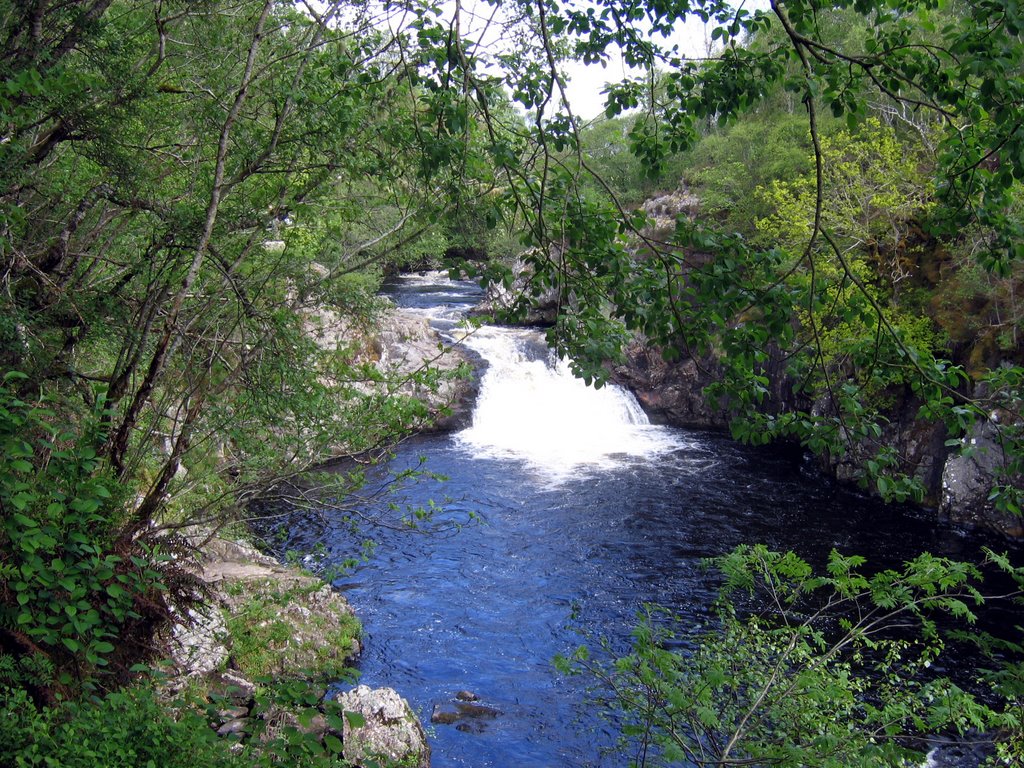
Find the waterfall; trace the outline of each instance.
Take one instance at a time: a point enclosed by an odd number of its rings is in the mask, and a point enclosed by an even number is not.
[[[469,331],[459,320],[482,298],[482,291],[470,282],[448,280],[445,274],[434,272],[400,278],[391,285],[390,295],[403,310],[423,316],[448,342],[464,344],[487,361],[470,427],[454,435],[455,446],[472,457],[521,460],[545,480],[556,482],[593,471],[625,466],[632,460],[658,458],[681,448],[694,448],[696,443],[683,437],[680,431],[652,425],[631,393],[612,384],[596,389],[573,376],[566,361],[558,361],[537,329],[484,326]],[[693,470],[692,454],[677,471]]]
[[[682,447],[678,432],[651,425],[632,394],[614,384],[595,389],[572,375],[567,362],[556,360],[538,330],[483,327],[468,335],[464,343],[477,352],[489,363],[481,384],[471,426],[455,436],[458,446],[478,457],[521,459],[553,478],[566,478],[591,468],[616,467],[632,458],[650,458]]]

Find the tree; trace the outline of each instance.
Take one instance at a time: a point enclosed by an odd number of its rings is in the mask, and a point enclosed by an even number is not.
[[[890,224],[906,231],[909,216],[942,243],[958,248],[968,231],[980,265],[1007,276],[1024,243],[1019,203],[1021,167],[1020,14],[1014,3],[942,4],[925,0],[882,2],[775,2],[756,10],[724,2],[624,3],[608,0],[584,6],[529,1],[517,5],[517,22],[530,28],[537,47],[520,56],[513,96],[530,114],[536,170],[525,176],[518,162],[498,157],[509,186],[508,202],[524,218],[533,246],[524,274],[534,296],[555,291],[562,310],[549,338],[582,377],[601,383],[623,340],[638,332],[668,355],[714,356],[725,372],[713,391],[734,413],[734,434],[746,440],[791,438],[822,454],[866,453],[857,446],[877,442],[884,419],[872,399],[878,392],[828,351],[835,299],[857,346],[887,370],[898,369],[903,396],[920,398],[921,419],[945,423],[952,442],[1001,412],[995,431],[1007,461],[993,498],[1004,510],[1018,511],[1017,395],[1003,388],[995,399],[972,386],[963,366],[936,354],[932,329],[918,327],[908,334],[874,275],[861,269],[858,249],[875,249],[879,233],[849,228],[855,201],[839,199],[842,156],[823,132],[824,112],[845,122],[850,135],[872,128],[868,118],[900,124],[904,144],[912,134],[929,157],[913,174],[922,182],[902,204],[886,200]],[[674,235],[661,242],[644,233],[644,217],[626,209],[600,177],[581,140],[581,125],[562,104],[558,60],[565,54],[600,63],[615,49],[648,74],[607,86],[607,117],[634,110],[628,143],[644,168],[656,174],[671,154],[693,148],[713,125],[728,126],[760,105],[793,93],[805,108],[813,176],[801,195],[803,210],[811,212],[801,236],[757,247],[710,222],[680,221]],[[888,498],[905,498],[921,494],[917,482],[877,444],[862,463],[862,474]],[[674,49],[668,37],[689,19],[706,23],[716,47],[708,57],[691,58]],[[774,401],[767,370],[781,367],[800,395],[795,403]],[[482,77],[470,54],[459,59],[459,80],[471,83]],[[900,253],[884,252],[889,281],[900,278]],[[973,368],[970,372],[978,383],[1004,374]],[[498,270],[487,278],[511,283],[513,277]]]
[[[938,357],[933,335],[909,323],[860,248],[880,242],[878,209],[891,230],[912,214],[947,244],[969,233],[981,266],[1008,280],[1022,251],[1021,15],[1014,2],[939,5],[932,0],[845,0],[825,8],[810,0],[774,3],[754,11],[719,0],[638,3],[606,0],[580,6],[537,0],[499,4],[481,26],[463,5],[310,3],[279,0],[76,0],[0,3],[0,370],[5,375],[3,434],[12,450],[2,467],[1,643],[94,674],[129,617],[110,590],[128,561],[141,570],[131,594],[149,599],[160,591],[152,541],[163,528],[217,522],[285,476],[340,454],[380,454],[425,414],[359,354],[377,306],[373,293],[383,271],[503,226],[526,244],[524,305],[553,290],[560,310],[549,337],[583,377],[601,383],[630,335],[639,332],[667,354],[715,355],[724,371],[715,391],[735,413],[735,435],[748,440],[794,438],[815,451],[837,453],[880,436],[879,389],[896,385],[920,398],[922,418],[943,421],[954,441],[995,410],[1005,415],[994,427],[1007,452],[1006,473],[994,496],[1008,510],[1018,509],[1020,367],[981,366],[970,373],[990,386],[983,399],[962,368]],[[629,148],[648,176],[713,130],[770,101],[805,105],[814,179],[775,188],[774,201],[794,209],[769,228],[780,242],[758,247],[728,231],[684,221],[663,241],[644,232],[645,216],[627,209],[586,151],[579,121],[565,108],[559,62],[568,56],[599,63],[615,48],[648,76],[608,86],[606,118],[630,115]],[[854,228],[847,217],[868,208],[837,193],[868,190],[877,178],[858,166],[869,153],[845,157],[822,129],[822,109],[845,121],[853,149],[864,150],[878,114],[930,139],[935,177],[926,196],[903,188]],[[73,519],[84,539],[74,562],[99,623],[51,631],[51,615],[20,610],[24,597],[58,588],[71,559],[56,530]],[[892,458],[878,451],[865,460],[865,474],[885,496],[907,498],[917,489]],[[700,59],[687,58],[663,40],[689,18],[705,22],[715,47]],[[779,364],[801,395],[796,403],[773,403],[767,369]],[[341,344],[318,344],[310,326],[325,318],[342,326]],[[466,265],[485,281],[513,282],[509,265]],[[907,174],[888,144],[881,175]],[[796,223],[796,209],[807,222],[801,239],[780,225]],[[43,570],[21,568],[41,550],[47,555]]]
[[[820,575],[793,553],[777,553],[760,546],[743,546],[715,561],[725,580],[715,611],[719,624],[697,636],[674,636],[672,627],[679,623],[653,610],[635,630],[629,655],[595,655],[586,645],[560,664],[563,670],[593,674],[600,680],[600,699],[622,726],[625,745],[634,756],[631,766],[663,765],[894,766],[920,764],[931,747],[928,735],[978,730],[992,733],[995,753],[993,765],[1019,756],[1021,747],[1020,668],[994,678],[998,704],[984,703],[948,679],[928,672],[932,664],[941,665],[950,618],[970,625],[984,600],[976,585],[982,574],[977,567],[925,554],[906,564],[902,570],[866,571],[864,558],[832,553]],[[1022,573],[993,554],[989,564],[1008,571],[1020,588]]]
[[[154,543],[168,531],[192,525],[221,525],[269,486],[336,455],[379,455],[428,415],[422,403],[408,397],[363,354],[369,324],[381,306],[374,293],[389,262],[407,259],[451,204],[450,189],[467,190],[472,172],[481,173],[477,145],[462,144],[442,98],[431,100],[420,75],[417,37],[384,33],[358,6],[247,0],[203,3],[84,0],[0,4],[0,111],[3,115],[0,143],[0,370],[4,375],[4,432],[12,452],[4,464],[0,543],[0,642],[4,651],[38,655],[89,680],[113,655],[112,639],[139,619],[120,603],[146,600],[154,625],[163,603],[161,571],[170,574]],[[23,607],[37,599],[80,614],[69,622]],[[333,322],[341,343],[318,341],[314,325]],[[143,574],[130,583],[120,580],[130,562]],[[438,375],[425,370],[415,375],[429,388]]]

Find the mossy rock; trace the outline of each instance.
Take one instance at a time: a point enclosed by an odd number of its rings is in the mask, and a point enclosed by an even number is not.
[[[230,638],[231,663],[246,676],[302,677],[319,678],[337,677],[343,674],[350,659],[359,653],[361,626],[346,600],[328,585],[314,578],[284,581],[272,578],[232,581],[223,585],[225,620]]]

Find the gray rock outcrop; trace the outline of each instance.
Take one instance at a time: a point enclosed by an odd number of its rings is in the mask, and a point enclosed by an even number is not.
[[[419,400],[427,405],[429,417],[422,427],[422,431],[456,429],[469,423],[478,385],[476,378],[457,375],[460,366],[475,364],[462,347],[445,344],[439,335],[422,316],[396,309],[381,319],[375,342],[377,367],[391,379],[398,382],[397,392]],[[429,369],[439,374],[431,377],[434,386],[427,386],[417,377]]]
[[[229,657],[227,642],[228,633],[220,608],[214,605],[200,605],[188,608],[183,612],[172,608],[173,622],[167,635],[166,642],[170,658],[176,667],[187,677],[200,677],[208,675],[224,667]]]
[[[354,689],[338,695],[336,700],[344,711],[343,757],[355,765],[366,765],[378,758],[419,768],[428,768],[430,752],[424,729],[406,701],[395,690],[388,688],[372,689],[364,684]]]
[[[960,452],[952,455],[945,463],[941,478],[941,497],[938,510],[946,519],[992,528],[1014,537],[1024,537],[1024,521],[1020,518],[998,510],[990,497],[992,487],[1002,476],[1005,460],[996,425],[990,422],[976,424],[969,435],[963,438]]]
[[[470,312],[471,316],[492,319],[496,322],[505,322],[508,314],[514,315],[514,325],[548,327],[555,323],[561,298],[557,287],[539,287],[534,285],[532,269],[522,260],[517,260],[510,268],[516,277],[511,286],[507,287],[500,283],[493,283],[488,286],[485,298]]]
[[[421,401],[425,406],[422,418],[410,427],[420,431],[453,429],[468,422],[476,385],[474,378],[457,375],[461,365],[474,363],[461,348],[447,345],[423,317],[391,306],[381,309],[371,329],[340,313],[326,307],[307,308],[303,313],[306,334],[324,350],[336,351],[357,362],[372,364],[380,373],[380,381],[366,381],[357,386],[368,394],[386,391],[391,395],[403,395]]]
[[[287,626],[287,639],[279,644],[269,643],[262,649],[278,675],[300,677],[312,668],[341,665],[360,651],[357,640],[345,647],[335,647],[327,640],[334,637],[340,624],[352,621],[353,611],[345,598],[319,579],[279,563],[243,541],[232,541],[214,537],[202,543],[199,557],[192,569],[207,588],[196,606],[178,612],[163,639],[177,671],[180,685],[190,678],[209,677],[232,663],[232,640],[225,617],[247,610],[253,599],[281,604],[270,621]]]
[[[683,217],[693,221],[699,213],[700,201],[684,183],[679,186],[676,190],[658,195],[645,201],[640,208],[648,215],[649,223],[643,234],[659,239],[665,239],[671,236],[675,231],[677,222]]]

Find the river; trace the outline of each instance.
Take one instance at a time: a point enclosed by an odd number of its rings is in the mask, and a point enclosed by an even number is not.
[[[397,688],[428,723],[434,704],[449,702],[458,690],[471,690],[500,715],[466,724],[431,726],[432,765],[471,767],[622,765],[626,758],[601,753],[615,735],[587,706],[586,680],[556,674],[551,660],[579,645],[581,629],[624,647],[638,612],[646,601],[663,604],[683,616],[688,629],[706,623],[717,582],[701,561],[745,542],[761,542],[820,562],[832,548],[864,555],[878,565],[896,565],[922,551],[954,557],[974,557],[980,542],[967,533],[935,524],[926,513],[884,506],[819,477],[805,462],[787,452],[741,447],[723,435],[650,425],[629,394],[615,388],[589,389],[552,360],[537,330],[482,327],[463,341],[488,361],[471,427],[455,434],[420,437],[402,444],[387,472],[424,465],[445,479],[423,479],[387,497],[397,508],[435,506],[433,524],[449,521],[462,527],[431,535],[383,530],[372,533],[377,547],[369,560],[335,582],[352,603],[365,628],[365,650],[358,664],[363,684]],[[463,336],[456,322],[480,296],[475,286],[430,275],[401,278],[389,292],[398,305],[427,315],[450,339]],[[290,519],[290,548],[324,547],[320,565],[349,558],[359,538],[340,517],[297,515]]]

